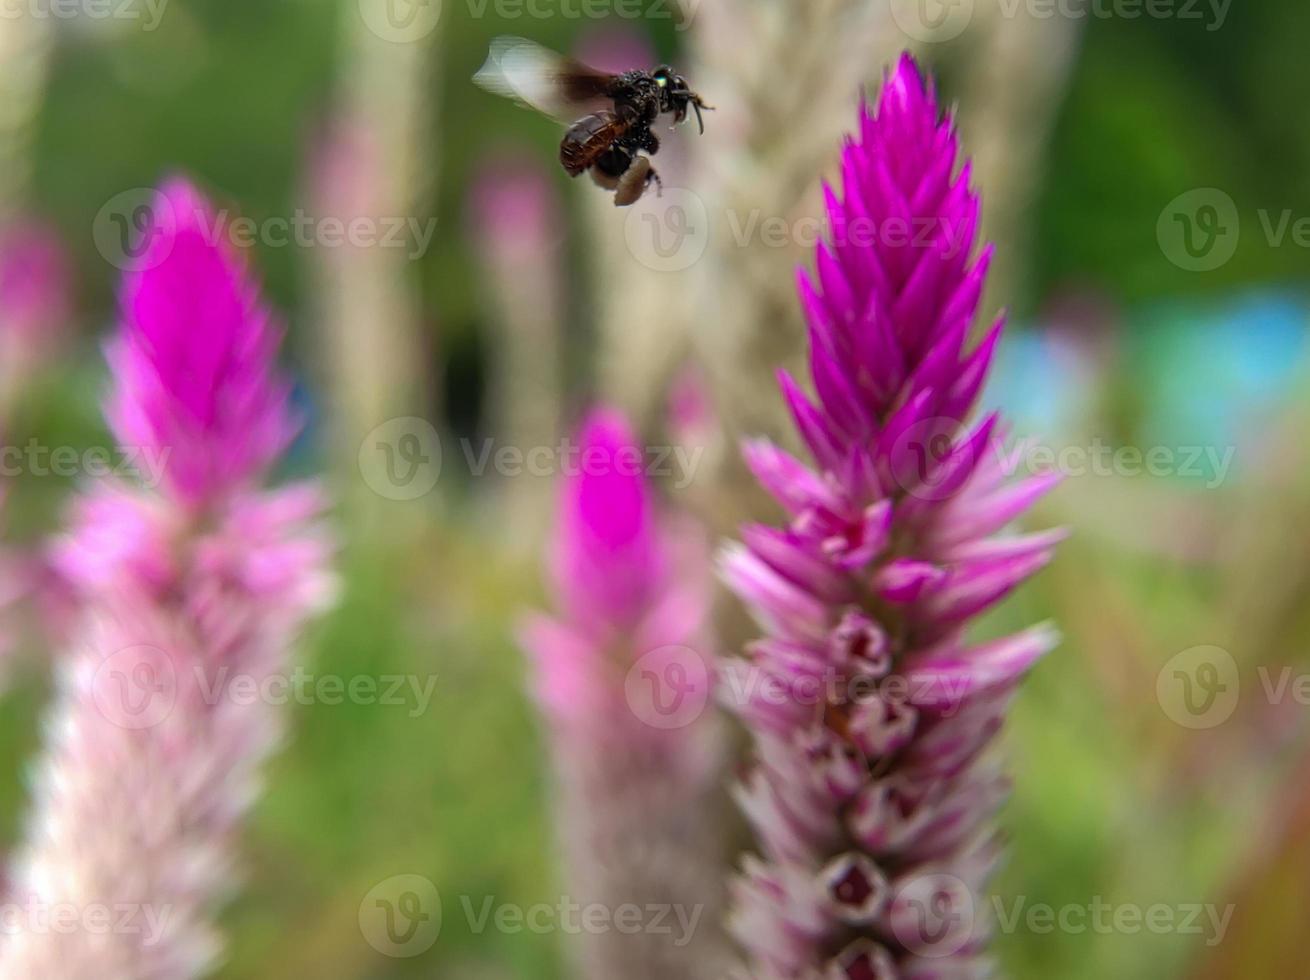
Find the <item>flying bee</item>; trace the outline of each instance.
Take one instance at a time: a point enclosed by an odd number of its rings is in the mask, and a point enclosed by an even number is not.
[[[674,125],[684,122],[694,110],[700,131],[704,133],[703,111],[711,109],[675,70],[663,65],[650,71],[632,70],[614,74],[600,71],[521,38],[503,37],[493,40],[487,61],[473,79],[483,88],[536,109],[570,125],[560,145],[560,163],[573,178],[589,171],[595,184],[614,192],[616,206],[628,206],[639,200],[652,182],[660,189],[663,185],[650,159],[661,146],[652,128],[661,114],[672,114]]]

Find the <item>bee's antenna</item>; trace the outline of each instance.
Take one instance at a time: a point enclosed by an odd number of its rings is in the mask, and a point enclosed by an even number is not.
[[[698,119],[699,134],[704,135],[704,126],[702,112],[702,107],[699,99],[693,99],[692,104]]]

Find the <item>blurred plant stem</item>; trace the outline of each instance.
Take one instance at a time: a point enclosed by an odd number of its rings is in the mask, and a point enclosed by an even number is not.
[[[34,124],[43,99],[53,39],[53,21],[48,17],[39,17],[20,5],[0,16],[0,219],[9,217],[24,205],[32,170],[31,150]]]
[[[628,243],[629,234],[650,234],[641,224],[651,214],[649,201],[630,209],[616,209],[611,195],[589,186],[584,189],[593,237],[588,256],[594,288],[598,331],[595,367],[599,392],[606,401],[622,408],[644,433],[653,436],[661,431],[666,397],[671,382],[680,365],[691,355],[691,330],[696,318],[694,301],[676,273],[662,272],[643,263]],[[684,135],[669,138],[657,161],[661,175],[671,189],[688,185],[687,159]]]
[[[1084,17],[1039,16],[1031,4],[1010,11],[1002,0],[985,0],[976,7],[966,36],[965,79],[960,88],[964,109],[960,114],[965,151],[973,158],[974,184],[984,191],[982,236],[997,247],[982,308],[991,309],[1017,302],[1026,292],[1034,197],[1040,183],[1049,135],[1076,59]]]
[[[599,395],[606,403],[621,409],[641,433],[656,438],[662,429],[664,400],[673,373],[688,354],[694,311],[676,273],[663,272],[642,260],[644,254],[630,246],[629,234],[640,233],[649,202],[630,208],[616,208],[611,193],[598,192],[588,176],[578,180],[591,234],[586,256],[591,283],[597,332],[594,367]],[[652,67],[658,60],[646,37],[635,31],[610,29],[594,33],[583,40],[576,55],[584,62],[612,72]],[[659,173],[670,190],[685,188],[689,183],[687,143],[696,136],[686,129],[665,139],[657,161]]]
[[[315,248],[315,325],[323,333],[319,354],[325,374],[332,459],[339,461],[342,501],[357,513],[363,533],[375,532],[394,517],[394,508],[382,514],[384,502],[365,487],[356,468],[357,453],[366,435],[377,426],[400,415],[430,417],[434,396],[421,330],[411,234],[398,245],[345,243],[336,248]],[[342,4],[345,50],[335,113],[312,161],[311,190],[316,209],[349,225],[354,218],[373,219],[381,231],[400,220],[410,229],[422,225],[435,168],[426,148],[433,80],[428,58],[434,36],[407,42],[385,41],[370,29],[355,2]],[[383,9],[388,0],[358,0]]]
[[[1306,754],[1278,789],[1264,821],[1263,833],[1250,835],[1241,865],[1243,869],[1231,893],[1216,897],[1220,903],[1231,902],[1234,910],[1232,926],[1224,942],[1199,954],[1195,969],[1188,974],[1193,980],[1226,980],[1237,977],[1253,980],[1305,976],[1304,928],[1305,911],[1310,905],[1310,879],[1305,872],[1310,863],[1310,754]]]
[[[764,507],[760,494],[741,463],[737,445],[742,437],[762,435],[792,444],[782,399],[774,397],[777,369],[800,366],[805,334],[795,291],[795,271],[806,255],[800,228],[815,227],[824,208],[816,174],[830,173],[841,137],[864,83],[878,77],[901,45],[880,5],[846,0],[725,0],[712,4],[689,6],[695,62],[687,74],[717,111],[708,116],[706,134],[693,142],[695,158],[691,188],[704,204],[710,237],[704,256],[685,274],[692,318],[689,332],[703,360],[725,433],[719,456],[707,461],[709,515],[717,529],[725,532]],[[781,246],[762,229],[781,220],[790,232]]]
[[[1254,479],[1240,489],[1242,503],[1215,517],[1216,529],[1225,529],[1217,550],[1228,572],[1219,604],[1219,612],[1231,628],[1229,638],[1233,643],[1243,639],[1249,646],[1253,663],[1274,664],[1296,658],[1304,663],[1309,651],[1289,648],[1288,638],[1310,635],[1310,607],[1305,598],[1310,588],[1310,539],[1287,529],[1306,527],[1310,519],[1310,454],[1304,436],[1310,423],[1310,399],[1302,395],[1259,434],[1252,432],[1251,445],[1244,448],[1245,467]],[[1303,381],[1298,390],[1308,390]],[[1301,374],[1310,374],[1310,365]]]
[[[550,177],[542,168],[508,159],[485,161],[473,192],[472,237],[480,255],[491,316],[489,430],[499,446],[518,448],[529,459],[534,449],[557,446],[565,410],[562,373],[563,283],[559,230],[563,226],[559,203]],[[548,513],[549,497],[546,481],[526,473],[500,479],[501,499],[497,498],[493,532],[522,558],[536,551]]]

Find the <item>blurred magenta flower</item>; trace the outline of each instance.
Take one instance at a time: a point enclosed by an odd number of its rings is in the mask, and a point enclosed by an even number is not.
[[[595,412],[585,423],[579,440],[578,471],[562,488],[556,535],[552,552],[552,577],[561,609],[574,621],[603,640],[608,633],[631,630],[669,584],[667,545],[657,530],[652,495],[644,477],[645,458],[623,419],[614,412]]]
[[[712,576],[706,542],[697,528],[673,524],[660,512],[646,479],[647,458],[620,414],[600,409],[587,419],[563,484],[549,574],[560,615],[529,617],[520,638],[533,660],[535,693],[548,725],[558,779],[559,829],[563,836],[571,898],[608,906],[664,904],[701,922],[690,942],[655,930],[584,937],[582,975],[594,979],[722,976],[722,946],[712,923],[722,904],[722,825],[715,819],[722,748],[717,723],[707,712],[710,694],[708,603]]]
[[[106,411],[121,443],[170,451],[170,466],[159,492],[111,481],[88,490],[76,504],[69,532],[53,549],[53,565],[67,582],[70,650],[61,662],[44,755],[37,768],[26,837],[14,860],[7,900],[24,910],[0,948],[0,977],[58,977],[70,980],[120,976],[177,980],[208,974],[222,947],[211,917],[231,885],[231,839],[258,792],[258,769],[281,731],[276,693],[285,681],[296,634],[307,617],[330,602],[330,539],[319,523],[324,500],[312,483],[261,493],[254,485],[293,432],[285,384],[274,366],[278,335],[238,257],[200,233],[210,207],[189,184],[172,180],[155,199],[151,268],[129,276],[123,292],[123,321],[108,351],[114,386]],[[56,914],[92,915],[98,908],[134,910],[136,929],[55,931],[41,925]]]
[[[987,975],[986,934],[978,898],[996,856],[992,818],[1004,791],[1003,778],[984,757],[1017,680],[1055,641],[1044,627],[977,646],[965,642],[964,627],[1048,561],[1059,533],[992,537],[1056,482],[1046,474],[1007,485],[995,415],[967,424],[1002,328],[998,322],[975,348],[967,346],[990,255],[971,259],[980,211],[966,164],[957,175],[957,137],[911,58],[905,55],[886,82],[875,112],[862,109],[859,137],[846,145],[842,160],[844,195],[825,189],[831,241],[816,248],[817,286],[802,274],[799,291],[809,327],[814,402],[784,373],[781,386],[816,469],[764,442],[745,447],[749,466],[791,517],[785,529],[751,526],[723,558],[723,574],[769,634],[725,670],[721,686],[755,737],[756,765],[738,794],[763,850],[737,883],[732,927],[759,978],[961,978]]]
[[[125,447],[169,453],[165,476],[177,500],[195,506],[250,484],[285,449],[296,429],[288,405],[289,385],[276,368],[274,357],[281,335],[239,256],[212,238],[219,224],[208,204],[183,180],[171,180],[161,187],[154,202],[155,222],[137,269],[125,276],[122,291],[123,326],[106,351],[115,381],[106,414],[118,442]]]

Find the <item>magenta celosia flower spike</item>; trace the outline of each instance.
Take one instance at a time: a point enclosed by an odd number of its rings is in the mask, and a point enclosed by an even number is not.
[[[520,635],[535,664],[534,692],[548,726],[557,779],[557,800],[570,898],[583,904],[598,902],[609,908],[663,906],[697,925],[686,937],[648,928],[584,936],[579,942],[580,975],[592,980],[722,977],[723,944],[713,925],[722,906],[720,825],[714,818],[722,743],[709,708],[708,594],[712,568],[702,532],[673,523],[661,512],[646,481],[647,461],[624,419],[612,410],[597,410],[586,420],[563,482],[549,571],[559,615],[530,617]]]
[[[273,363],[281,333],[266,309],[240,258],[220,240],[223,226],[206,201],[184,180],[167,181],[157,193],[151,209],[154,220],[141,244],[142,254],[122,284],[122,328],[107,350],[115,382],[106,415],[121,446],[167,454],[166,480],[178,498],[192,504],[250,483],[283,451],[295,430],[287,405],[288,386]]]
[[[237,256],[213,239],[210,207],[190,186],[175,180],[157,194],[143,270],[129,276],[123,292],[123,321],[108,351],[114,383],[107,413],[119,440],[141,461],[166,462],[164,473],[144,471],[139,485],[110,482],[89,489],[76,503],[70,529],[53,550],[52,563],[67,587],[69,649],[58,663],[58,692],[46,727],[47,743],[34,775],[32,811],[7,884],[6,900],[21,910],[0,946],[0,979],[129,977],[187,980],[209,974],[223,946],[212,918],[232,885],[233,838],[258,791],[258,770],[281,731],[278,690],[284,691],[298,629],[331,598],[330,539],[319,524],[323,501],[312,483],[261,492],[255,482],[286,444],[292,431],[285,384],[275,371],[276,334]],[[54,916],[73,917],[75,929],[51,929]]]
[[[756,978],[967,978],[987,975],[986,930],[978,897],[996,856],[991,822],[1005,785],[985,753],[1017,680],[1054,641],[1045,627],[975,646],[964,639],[964,627],[1048,561],[1058,533],[993,536],[1054,484],[1047,474],[1007,484],[996,417],[969,422],[1000,333],[999,322],[973,347],[969,343],[990,254],[973,255],[979,209],[966,164],[957,170],[957,136],[912,59],[905,56],[886,81],[875,111],[863,108],[858,134],[842,155],[842,194],[826,188],[830,240],[816,250],[816,278],[801,275],[800,296],[809,327],[813,401],[785,374],[781,385],[814,468],[762,441],[746,446],[749,465],[790,516],[786,528],[751,526],[722,559],[726,580],[751,607],[767,636],[726,669],[722,688],[755,737],[756,765],[738,794],[761,843],[737,884],[733,927]]]

